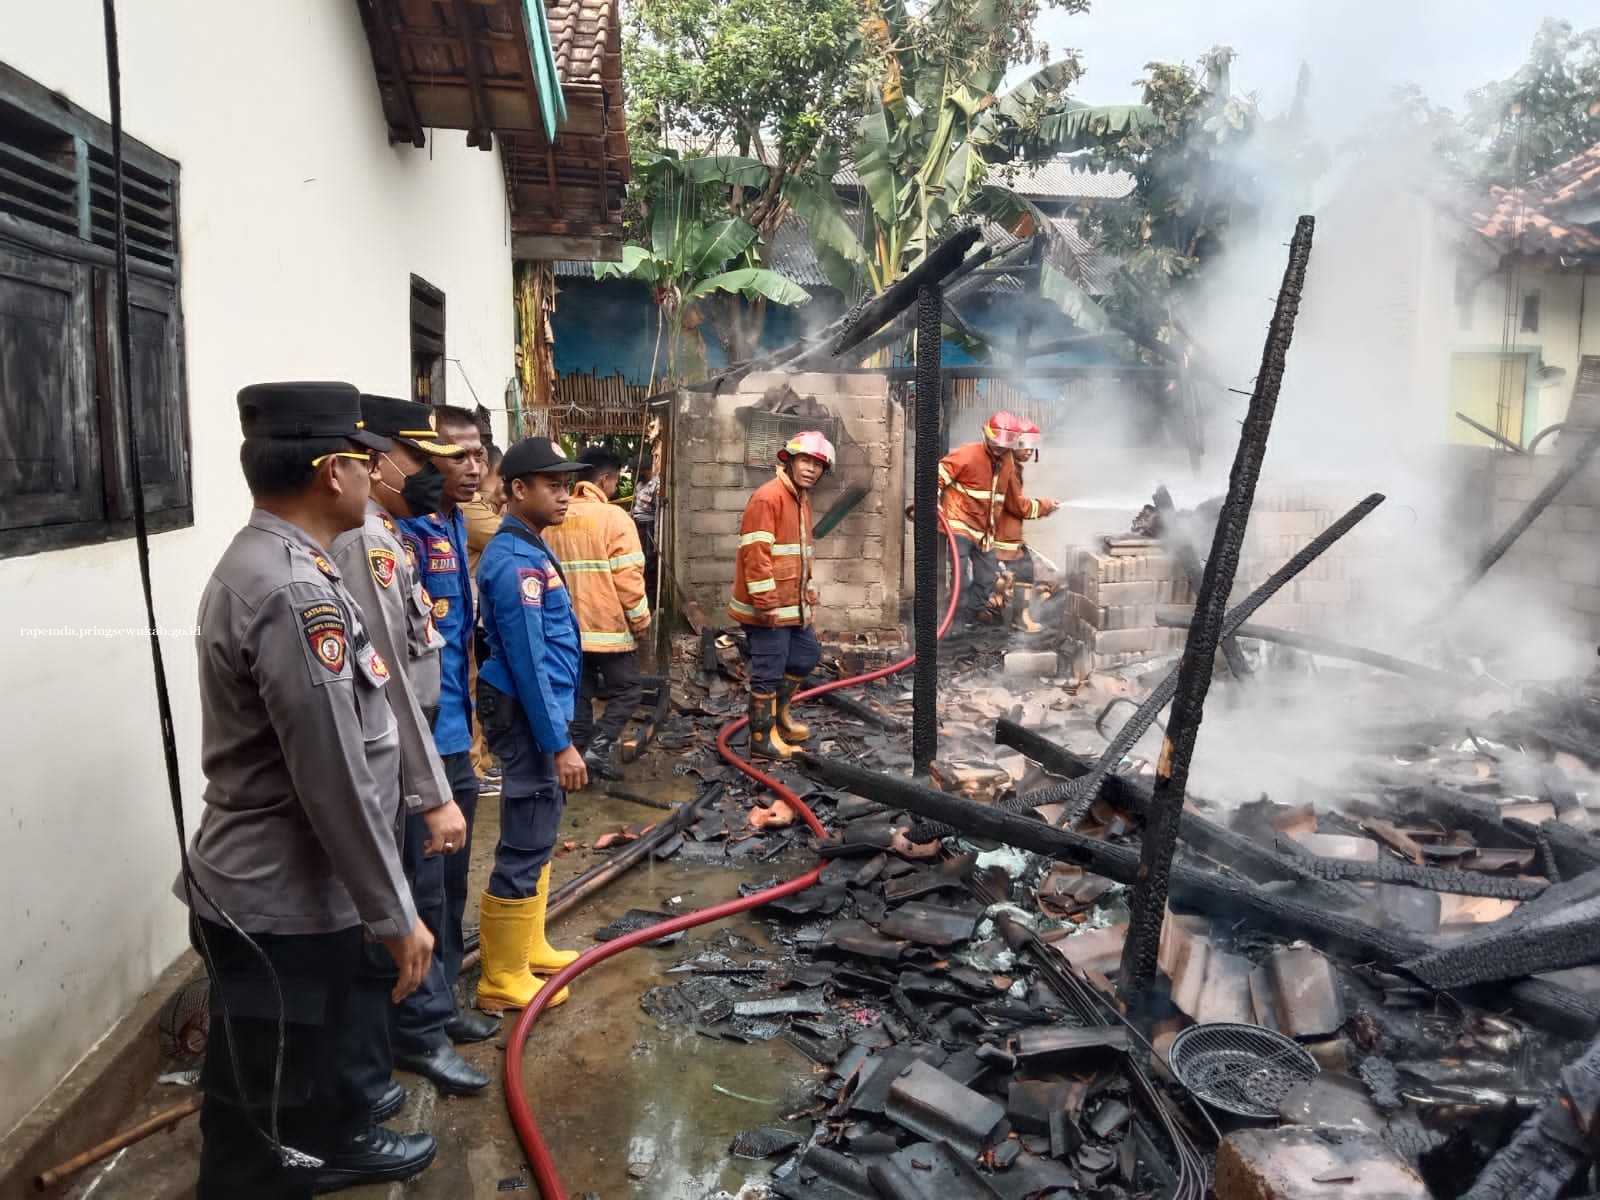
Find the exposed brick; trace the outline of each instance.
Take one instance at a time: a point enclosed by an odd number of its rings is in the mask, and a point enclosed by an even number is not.
[[[686,582],[691,585],[704,584],[716,584],[725,586],[731,589],[733,573],[731,560],[707,559],[690,560],[687,566],[688,578]]]
[[[711,509],[696,511],[690,514],[688,524],[692,536],[737,535],[741,522],[741,513]]]
[[[1153,627],[1155,623],[1155,605],[1133,605],[1104,608],[1099,611],[1104,615],[1099,627],[1106,630],[1122,630]]]
[[[1377,1133],[1353,1127],[1322,1127],[1289,1126],[1273,1129],[1249,1128],[1230,1133],[1218,1147],[1214,1195],[1220,1200],[1337,1200],[1357,1196],[1380,1196],[1387,1200],[1427,1200],[1430,1193],[1418,1175]]]
[[[1102,630],[1095,635],[1094,650],[1097,654],[1142,653],[1150,650],[1153,644],[1155,630],[1150,628],[1142,628],[1113,631]]]
[[[1155,583],[1149,581],[1139,582],[1101,584],[1098,590],[1097,603],[1102,607],[1118,607],[1132,605],[1154,605],[1157,601],[1157,588]]]
[[[714,490],[707,490],[711,508],[742,514],[749,501],[750,493],[743,489],[726,488]]]
[[[691,465],[688,472],[688,483],[694,487],[726,488],[743,486],[744,481],[744,467],[724,463],[698,462]]]

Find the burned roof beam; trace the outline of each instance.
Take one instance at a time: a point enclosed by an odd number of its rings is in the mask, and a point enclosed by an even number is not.
[[[808,776],[897,810],[904,810],[960,830],[1073,864],[1117,882],[1133,883],[1140,868],[1138,851],[1054,827],[1030,815],[1020,815],[935,790],[910,780],[869,771],[841,760],[801,752],[793,760]],[[1180,862],[1173,867],[1171,894],[1174,908],[1236,920],[1243,914],[1261,931],[1280,937],[1306,940],[1321,949],[1360,962],[1373,962],[1390,970],[1432,948],[1422,938],[1403,932],[1378,929],[1357,920]],[[1466,1002],[1493,1009],[1510,1009],[1530,1024],[1564,1036],[1591,1037],[1600,1031],[1600,1000],[1539,979],[1524,979],[1503,987],[1465,989],[1456,994]]]
[[[467,131],[467,144],[489,152],[493,147],[492,120],[478,56],[477,33],[473,28],[471,18],[471,6],[467,0],[453,0],[453,10],[458,30],[464,69],[467,78],[469,99],[473,120],[473,127]]]
[[[967,253],[977,247],[974,256],[986,261],[994,251],[987,243],[979,246],[982,236],[981,228],[974,226],[957,232],[945,242],[928,253],[921,262],[868,302],[828,349],[829,358],[836,359],[873,334],[915,303],[921,286],[942,283],[957,267],[970,264]]]
[[[1321,636],[1252,623],[1242,623],[1235,628],[1235,636],[1274,642],[1312,653],[1362,663],[1443,687],[1467,691],[1482,690],[1484,682],[1469,676],[1455,674]],[[1192,613],[1174,608],[1158,608],[1155,615],[1156,625],[1171,628],[1187,628],[1192,620]]]
[[[1505,448],[1519,455],[1526,455],[1529,451],[1519,444],[1458,410],[1453,415],[1476,431],[1488,437]]]
[[[1436,892],[1519,901],[1531,900],[1542,894],[1549,885],[1528,880],[1468,871],[1421,867],[1391,858],[1381,858],[1375,862],[1346,860],[1309,856],[1302,860],[1312,873],[1325,880],[1374,882],[1416,887]]]

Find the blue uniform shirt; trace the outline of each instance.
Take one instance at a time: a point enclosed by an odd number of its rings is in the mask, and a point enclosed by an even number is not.
[[[480,670],[480,679],[520,702],[540,751],[554,755],[571,745],[568,728],[574,713],[581,670],[580,633],[570,596],[550,554],[505,529],[520,522],[509,515],[480,555],[477,578],[482,616],[491,654]]]
[[[436,749],[442,756],[469,751],[472,745],[472,700],[470,694],[468,657],[472,652],[474,621],[472,589],[467,557],[465,515],[458,506],[448,519],[437,513],[398,520],[408,555],[415,558],[418,575],[432,603],[433,621],[446,643],[440,653],[441,672],[439,714],[433,730]]]

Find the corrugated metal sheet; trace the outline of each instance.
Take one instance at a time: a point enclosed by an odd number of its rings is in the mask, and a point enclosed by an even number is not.
[[[1081,200],[1113,200],[1125,198],[1132,192],[1136,180],[1130,173],[1118,171],[1094,171],[1077,162],[1065,158],[1036,163],[1022,163],[988,168],[990,182],[1008,187],[1029,199],[1038,202]],[[858,191],[861,179],[852,168],[844,168],[833,178],[836,187]]]

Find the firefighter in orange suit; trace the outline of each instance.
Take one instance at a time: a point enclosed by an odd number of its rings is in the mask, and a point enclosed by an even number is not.
[[[1041,430],[1037,424],[1028,418],[1018,418],[1019,427],[1015,445],[1009,450],[1014,465],[1012,485],[1005,493],[996,524],[994,552],[1001,571],[1011,576],[1014,583],[1008,608],[1013,610],[1012,626],[1023,632],[1038,632],[1040,627],[1029,617],[1028,604],[1035,579],[1034,561],[1024,539],[1024,520],[1040,517],[1056,508],[1056,501],[1028,500],[1023,493],[1024,466],[1035,457]]]
[[[1025,437],[1024,422],[1009,412],[996,412],[983,427],[983,440],[958,446],[941,460],[938,473],[940,509],[955,535],[963,590],[961,610],[966,623],[973,623],[992,597],[1000,569],[999,553],[1021,556],[1021,520],[1047,516],[1060,506],[1053,500],[1027,500],[1023,497],[1015,454]]]
[[[835,460],[834,447],[821,432],[809,431],[796,435],[779,451],[776,477],[756,490],[744,511],[729,615],[745,627],[751,651],[749,719],[751,752],[759,757],[787,759],[810,732],[789,714],[793,697],[822,654],[810,620],[818,597],[812,577],[812,520],[809,493]]]

